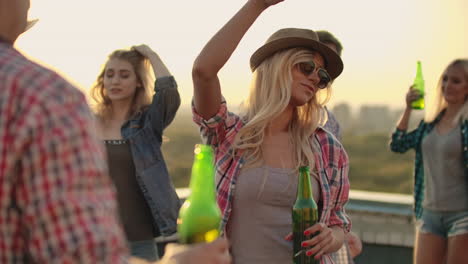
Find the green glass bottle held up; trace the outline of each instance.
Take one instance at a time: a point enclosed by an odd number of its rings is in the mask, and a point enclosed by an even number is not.
[[[411,107],[414,109],[418,109],[419,110],[424,109],[424,103],[425,89],[425,85],[422,73],[422,69],[421,62],[417,60],[417,69],[415,78],[413,84],[413,88],[419,91],[420,95],[420,97],[416,100],[411,103]]]
[[[201,242],[209,242],[215,240],[219,235],[219,229],[221,218],[221,214],[215,198],[215,186],[214,179],[215,175],[214,160],[214,156],[212,148],[208,145],[196,144],[194,153],[195,153],[190,182],[190,187],[191,193],[180,209],[178,221],[178,233],[180,243],[187,244],[191,244]]]
[[[317,204],[314,200],[311,186],[310,175],[310,171],[308,166],[299,167],[299,177],[296,202],[295,203],[292,210],[293,232],[293,264],[317,264],[321,261],[315,259],[311,256],[306,256],[306,248],[301,246],[302,242],[311,238],[311,235],[304,235],[304,231],[315,224],[319,221]]]

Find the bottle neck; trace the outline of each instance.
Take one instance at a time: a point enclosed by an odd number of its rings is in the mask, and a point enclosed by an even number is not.
[[[198,159],[196,156],[192,169],[192,173],[190,183],[190,187],[191,193],[190,197],[191,201],[201,199],[199,200],[210,201],[215,200],[215,187],[214,178],[215,172],[214,167],[212,163],[212,156],[205,156],[204,158]]]
[[[416,78],[421,78],[422,80],[422,67],[420,62],[418,62],[417,65]]]
[[[313,195],[311,186],[310,175],[309,170],[300,170],[299,176],[298,187],[297,195],[297,199],[308,199],[312,198],[313,200]]]

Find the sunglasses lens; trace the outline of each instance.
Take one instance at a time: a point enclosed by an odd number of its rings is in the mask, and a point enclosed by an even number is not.
[[[318,73],[320,80],[319,84],[318,85],[320,89],[326,88],[331,80],[331,78],[326,70],[322,69],[319,69]]]
[[[307,76],[311,74],[315,69],[315,65],[313,61],[309,62],[303,62],[299,63],[299,68],[302,73]]]
[[[318,86],[321,89],[326,88],[331,80],[331,78],[326,70],[322,68],[318,68],[318,75],[320,79]],[[306,76],[308,76],[313,73],[316,67],[315,63],[312,61],[308,62],[302,62],[298,64],[299,68],[300,71]]]

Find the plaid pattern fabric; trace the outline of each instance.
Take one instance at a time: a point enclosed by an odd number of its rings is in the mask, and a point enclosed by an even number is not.
[[[220,229],[224,231],[226,225],[229,220],[237,176],[238,176],[244,163],[241,153],[233,153],[231,147],[234,141],[236,135],[244,125],[244,121],[239,116],[227,111],[226,101],[223,98],[219,111],[215,116],[208,120],[204,120],[196,111],[192,104],[194,122],[200,126],[200,132],[205,143],[213,146],[215,154],[217,199],[219,205],[222,213],[222,221]],[[337,225],[343,227],[347,233],[351,226],[350,220],[344,211],[344,206],[348,199],[349,189],[348,172],[349,168],[348,157],[342,146],[333,136],[319,128],[316,133],[311,137],[311,144],[319,144],[321,153],[315,153],[316,167],[320,177],[323,205],[320,222],[326,223],[329,226]],[[326,264],[333,263],[332,259],[329,255],[325,255],[321,260],[321,264]]]
[[[334,115],[325,106],[326,113],[328,116],[327,122],[323,125],[323,128],[333,134],[337,139],[341,141],[342,140],[341,133],[341,129],[339,123]],[[342,247],[337,251],[330,254],[336,264],[350,264],[354,263],[351,257],[347,243],[347,240],[345,239]]]
[[[101,145],[90,131],[92,127],[92,117],[83,94],[73,87],[56,74],[28,60],[7,43],[0,43],[0,263],[120,263],[127,262],[127,252],[123,233],[117,219],[115,196],[104,160],[104,153]]]
[[[422,147],[421,149],[423,138],[433,130],[435,126],[440,120],[445,112],[443,110],[433,122],[429,123],[422,121],[416,129],[408,133],[405,131],[397,129],[392,135],[390,145],[391,151],[399,153],[404,153],[410,149],[415,149],[414,181],[414,212],[417,219],[421,218],[423,210],[422,206],[424,197],[424,169]],[[464,120],[461,124],[461,130],[463,159],[465,168],[465,176],[468,177],[468,120]]]
[[[341,248],[337,251],[331,254],[335,264],[353,264],[354,262],[350,255],[349,248],[345,239],[345,242]]]

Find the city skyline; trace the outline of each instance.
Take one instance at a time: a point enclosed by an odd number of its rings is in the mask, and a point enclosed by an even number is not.
[[[404,94],[414,79],[417,60],[421,60],[428,94],[435,87],[438,77],[449,62],[458,57],[468,57],[468,19],[465,15],[468,5],[467,0],[423,0],[382,2],[366,0],[317,2],[308,0],[288,0],[269,8],[249,30],[230,60],[220,72],[220,77],[224,96],[230,105],[236,106],[247,96],[251,75],[248,65],[249,57],[266,39],[270,34],[282,27],[295,27],[330,30],[344,45],[343,56],[345,68],[343,74],[333,84],[333,96],[329,106],[345,102],[355,108],[361,105],[388,105],[393,108],[404,107]],[[150,45],[162,58],[178,82],[183,106],[188,106],[192,95],[191,68],[194,60],[204,45],[221,26],[243,5],[245,1],[225,1],[201,0],[196,2],[137,0],[131,2],[120,0],[81,1],[31,0],[30,18],[40,18],[38,23],[18,40],[17,47],[27,55],[56,70],[87,93],[108,55],[113,50],[143,43]]]

